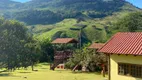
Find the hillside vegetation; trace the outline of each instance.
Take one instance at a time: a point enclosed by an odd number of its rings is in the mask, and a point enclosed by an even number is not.
[[[85,41],[96,42],[105,42],[114,33],[119,31],[120,30],[112,31],[116,28],[113,28],[113,24],[118,20],[125,16],[129,13],[138,12],[136,11],[141,11],[140,9],[127,2],[124,0],[33,0],[26,3],[18,3],[13,1],[7,0],[4,2],[0,2],[0,4],[7,4],[2,6],[0,6],[1,10],[0,9],[0,14],[7,19],[15,19],[23,22],[26,23],[31,33],[34,33],[34,36],[40,40],[45,40],[43,39],[49,38],[52,40],[59,37],[71,37],[78,38],[79,31],[74,31],[69,28],[78,28],[80,24],[81,25],[85,25],[87,26],[83,31],[82,37]]]
[[[77,24],[80,24],[87,25],[87,26],[83,31],[83,32],[82,36],[88,40],[91,41],[100,42],[104,42],[108,40],[111,36],[117,32],[124,31],[122,32],[126,31],[130,31],[128,30],[129,26],[128,28],[129,25],[124,25],[122,23],[126,24],[124,23],[127,21],[131,20],[133,19],[131,18],[130,18],[124,21],[123,19],[128,17],[129,16],[128,12],[123,12],[119,13],[115,13],[111,16],[108,16],[104,18],[91,19],[85,20],[87,21],[82,21],[78,23],[77,23],[77,19],[66,19],[60,22],[53,25],[36,25],[35,28],[32,29],[32,31],[35,35],[37,37],[41,40],[43,40],[47,38],[51,38],[52,40],[58,37],[72,37],[77,38],[79,34],[79,31],[74,31],[69,28],[77,28],[79,27],[75,25]],[[142,19],[139,18],[141,13],[140,12],[135,14],[131,13],[134,15],[138,14],[140,15],[137,15],[137,19],[136,18],[132,20],[138,20],[139,20],[140,23],[137,24],[139,24],[142,22],[140,21]],[[141,29],[140,25],[139,25],[137,29],[133,31],[139,31],[137,30],[141,31]],[[125,26],[128,26],[126,27],[125,28],[124,30],[124,27]],[[128,24],[130,24],[129,21]],[[121,23],[120,22],[121,20]]]
[[[7,4],[7,7],[6,5],[2,8],[5,8],[10,9],[3,12],[4,17],[12,19],[16,19],[27,23],[28,24],[52,24],[64,20],[62,19],[73,18],[101,18],[105,17],[109,15],[111,15],[115,12],[124,11],[135,11],[140,10],[124,0],[33,0],[29,2],[25,3],[18,3],[7,0],[8,1],[1,2],[0,4]]]

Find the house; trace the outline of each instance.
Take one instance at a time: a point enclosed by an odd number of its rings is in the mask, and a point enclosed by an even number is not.
[[[142,80],[142,32],[131,32],[133,33],[128,32],[120,33],[122,32],[116,34],[99,50],[98,51],[98,52],[102,52],[106,54],[108,57],[108,66],[109,68],[108,67],[109,73],[108,71],[109,80]]]
[[[76,45],[77,47],[78,41],[76,39],[70,38],[59,38],[55,39],[52,43],[52,44],[57,45],[58,45],[58,49],[60,45],[60,48],[62,44],[63,46],[64,47],[58,50],[57,47],[54,52],[54,60],[53,64],[50,65],[50,69],[53,70],[57,67],[61,67],[64,68],[64,64],[67,60],[68,59],[71,57],[72,57],[73,53],[73,49],[71,49],[67,48],[68,43],[69,44]]]
[[[74,43],[78,43],[78,41],[76,39],[72,38],[59,38],[55,39],[53,42],[52,40],[52,44],[65,44]]]
[[[105,45],[102,43],[94,43],[87,48],[92,49],[96,49],[97,50],[103,47]]]

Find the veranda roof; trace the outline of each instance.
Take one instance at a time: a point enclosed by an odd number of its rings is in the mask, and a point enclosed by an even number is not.
[[[74,43],[78,43],[78,41],[76,39],[72,38],[59,38],[55,39],[52,43],[57,44],[61,44]]]
[[[105,45],[102,43],[93,43],[92,45],[87,48],[94,49],[99,49],[103,47]]]
[[[97,51],[100,52],[107,53],[110,54],[126,54],[130,55],[128,54],[133,55],[142,55],[142,32],[120,32],[122,33],[118,33],[113,36],[100,50]]]

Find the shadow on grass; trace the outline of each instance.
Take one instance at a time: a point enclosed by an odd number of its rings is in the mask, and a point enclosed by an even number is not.
[[[39,68],[42,69],[50,69],[48,68]]]
[[[46,65],[46,66],[51,64],[49,63],[41,63],[41,65]]]
[[[57,72],[66,72],[70,70],[59,69],[54,70]]]
[[[11,74],[9,73],[0,73],[0,77],[4,77],[11,76]]]
[[[17,76],[13,75],[10,73],[0,73],[0,77],[20,77],[22,76]]]
[[[32,73],[30,72],[18,72],[21,73]]]
[[[51,65],[48,63],[41,63],[34,66],[38,67],[47,66]]]
[[[76,74],[80,74],[81,73],[86,74],[90,74],[101,75],[101,73],[99,72],[85,72],[79,71],[75,71],[71,73]]]

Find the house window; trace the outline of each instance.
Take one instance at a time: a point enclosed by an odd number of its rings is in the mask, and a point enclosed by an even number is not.
[[[131,64],[119,63],[118,64],[118,73],[119,75],[123,75],[135,77],[142,78],[142,65]]]

